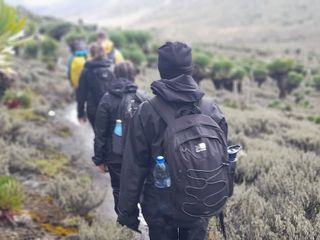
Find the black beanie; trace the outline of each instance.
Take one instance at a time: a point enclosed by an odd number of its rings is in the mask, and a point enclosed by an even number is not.
[[[166,79],[171,79],[183,74],[191,75],[193,67],[192,60],[191,48],[185,44],[180,42],[168,42],[162,46],[158,50],[158,67],[161,78]]]

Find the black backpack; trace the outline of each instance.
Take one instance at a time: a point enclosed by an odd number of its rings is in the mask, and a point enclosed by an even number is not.
[[[105,93],[109,91],[111,83],[114,79],[114,75],[112,71],[111,72],[111,67],[98,67],[100,68],[95,68],[92,73],[92,79],[90,79],[89,83],[93,97],[97,105],[99,104],[100,100]]]
[[[209,218],[220,214],[229,196],[231,185],[231,181],[228,164],[227,145],[225,137],[223,132],[215,120],[208,116],[212,114],[212,103],[201,101],[200,106],[201,114],[193,114],[175,118],[175,110],[171,107],[159,97],[155,97],[149,101],[152,106],[166,123],[167,127],[164,133],[164,139],[162,148],[163,154],[168,165],[172,184],[169,190],[169,200],[173,206],[170,214],[173,219],[183,221],[181,222],[193,221],[200,218]]]
[[[121,120],[122,122],[122,136],[120,137],[114,134],[113,135],[113,141],[112,148],[114,153],[119,155],[123,155],[127,130],[130,119],[132,118],[135,112],[138,108],[140,104],[146,100],[146,98],[144,95],[137,91],[128,91],[123,94],[121,101],[118,107],[117,118]]]

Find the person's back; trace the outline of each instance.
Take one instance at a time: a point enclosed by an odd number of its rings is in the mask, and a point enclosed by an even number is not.
[[[96,111],[101,98],[109,90],[111,82],[115,79],[112,71],[112,67],[109,61],[105,57],[103,49],[100,45],[93,44],[90,49],[91,55],[94,58],[90,61],[86,62],[83,70],[81,74],[79,86],[77,90],[78,114],[78,120],[85,120],[86,116],[85,111],[85,104],[87,116],[92,126],[94,126]]]
[[[124,148],[124,142],[115,142],[114,137],[124,138],[126,133],[126,127],[128,124],[132,115],[139,104],[145,100],[146,100],[146,96],[137,90],[137,87],[134,83],[135,74],[133,64],[130,62],[126,61],[117,65],[116,65],[114,70],[116,78],[112,83],[108,92],[102,98],[99,104],[96,115],[95,125],[94,154],[93,161],[102,171],[107,167],[110,174],[115,203],[115,210],[117,213],[117,206],[119,194],[120,178],[120,174],[122,159],[122,148]],[[115,136],[114,131],[116,123],[116,121],[121,120],[122,127],[121,136]],[[115,148],[119,149],[121,151],[115,151]],[[125,114],[125,112],[130,114]]]
[[[175,202],[176,192],[171,197],[161,194],[154,184],[154,178],[152,171],[156,156],[162,155],[166,155],[163,150],[164,144],[164,134],[168,125],[159,112],[151,104],[154,100],[153,98],[150,102],[146,102],[141,105],[133,119],[128,130],[127,140],[122,170],[119,206],[119,222],[132,228],[137,229],[139,223],[137,219],[137,205],[142,188],[143,189],[141,206],[144,217],[149,227],[150,240],[161,239],[179,239],[183,240],[196,239],[202,240],[206,238],[207,218],[199,218],[189,219],[185,221],[176,218],[172,215],[174,206],[171,204]],[[177,43],[168,43],[159,49],[159,59],[158,64],[159,70],[162,80],[156,81],[150,86],[156,97],[172,108],[175,114],[174,118],[178,118],[186,115],[202,113],[200,106],[204,94],[198,86],[191,76],[192,70],[191,50],[185,44]],[[226,138],[227,134],[227,124],[219,108],[213,103],[209,106],[208,115],[216,121]],[[170,189],[164,191],[170,191]]]

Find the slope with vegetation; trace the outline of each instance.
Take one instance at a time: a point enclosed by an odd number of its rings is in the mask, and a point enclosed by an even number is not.
[[[266,57],[257,51],[251,59],[239,55],[231,56],[223,51],[214,53],[210,47],[200,46],[194,48],[193,53],[195,66],[193,74],[207,95],[213,97],[222,107],[230,126],[230,137],[233,142],[240,143],[244,149],[239,159],[236,180],[237,185],[234,195],[229,201],[225,210],[227,229],[230,239],[318,239],[320,235],[320,195],[319,191],[320,167],[319,158],[320,140],[318,134],[320,129],[319,94],[319,62],[315,62],[312,66],[286,55],[278,57],[270,56]],[[69,151],[62,151],[62,146],[73,137],[72,128],[58,117],[54,115],[54,111],[63,108],[72,102],[71,91],[61,64],[67,61],[68,50],[76,40],[84,40],[88,43],[93,42],[99,29],[96,25],[74,24],[53,18],[41,17],[21,10],[21,14],[27,17],[26,33],[32,36],[31,40],[16,45],[12,69],[17,73],[10,87],[0,82],[0,88],[3,92],[0,109],[0,176],[0,213],[8,219],[0,222],[0,232],[14,239],[21,239],[29,236],[46,239],[62,238],[65,236],[76,235],[82,239],[105,239],[105,235],[113,239],[132,239],[132,233],[109,222],[101,222],[92,214],[92,210],[99,205],[104,196],[93,187],[87,172],[78,167],[82,157],[72,155]],[[108,34],[125,57],[133,61],[140,72],[137,82],[142,89],[149,90],[150,83],[158,78],[156,70],[156,50],[159,44],[148,32],[128,30],[111,30]],[[217,230],[217,223],[213,220],[210,224],[209,240],[221,238]],[[18,226],[13,231],[9,226],[17,222]]]

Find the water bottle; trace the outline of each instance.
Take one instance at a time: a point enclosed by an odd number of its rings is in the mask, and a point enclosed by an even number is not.
[[[167,188],[171,186],[171,180],[169,172],[168,166],[165,162],[165,158],[162,156],[158,156],[156,159],[156,164],[153,173],[155,183],[154,183],[157,188]]]
[[[120,137],[122,136],[122,120],[118,119],[117,118],[116,123],[114,130],[114,134]]]
[[[122,126],[122,122],[119,118],[118,120],[117,118],[115,128],[114,127],[114,132],[112,138],[112,147],[113,153],[121,155],[123,150],[123,142],[122,137],[123,131]]]
[[[230,191],[229,195],[230,197],[233,193],[233,183],[235,175],[236,166],[237,160],[237,153],[241,150],[241,146],[239,145],[230,145],[232,146],[228,146],[227,150],[228,154],[229,168],[230,174],[232,181],[230,187]]]

